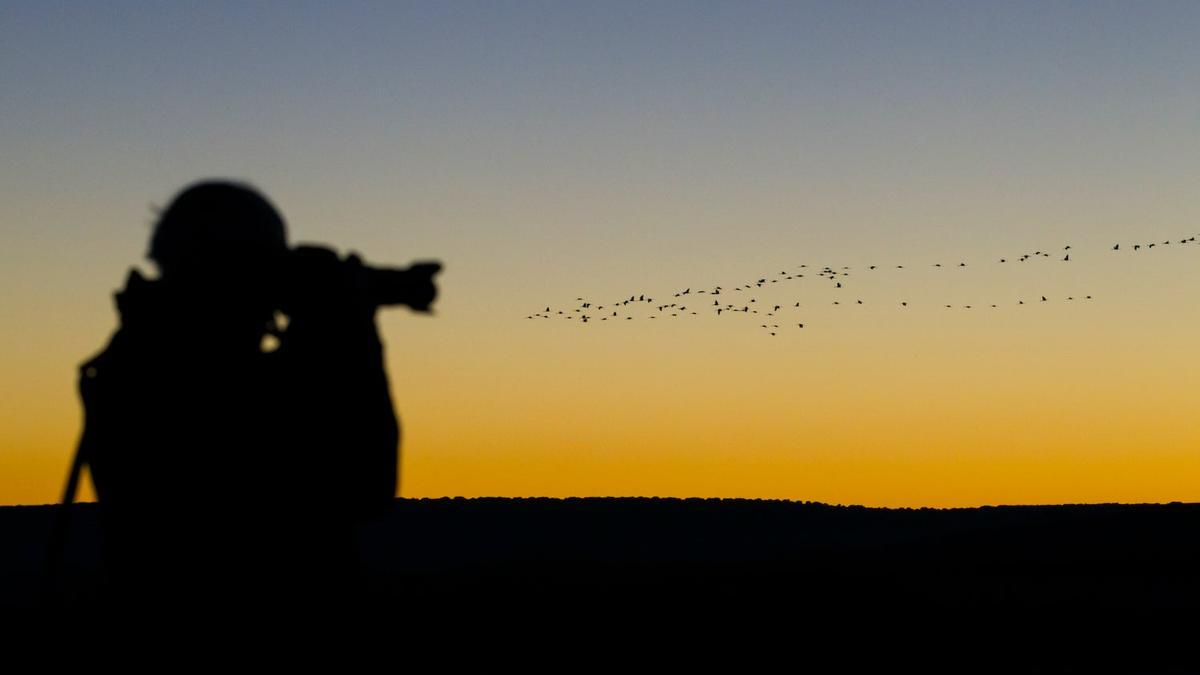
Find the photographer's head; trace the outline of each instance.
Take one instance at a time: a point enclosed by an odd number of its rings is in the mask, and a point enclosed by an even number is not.
[[[178,293],[182,301],[201,313],[205,321],[250,326],[257,330],[274,309],[273,285],[280,260],[287,252],[286,229],[282,216],[263,195],[248,185],[227,181],[204,181],[188,186],[174,197],[156,224],[147,256],[156,263],[164,283]]]

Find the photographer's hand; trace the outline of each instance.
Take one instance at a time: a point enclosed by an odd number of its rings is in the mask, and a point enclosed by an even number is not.
[[[374,306],[368,296],[368,282],[366,269],[357,254],[350,254],[343,260],[331,249],[314,246],[298,246],[291,251],[285,265],[282,281],[283,286],[282,310],[289,315],[326,315],[373,314]]]
[[[290,320],[280,339],[278,353],[297,433],[303,445],[323,451],[295,461],[312,463],[309,475],[319,478],[319,483],[301,488],[324,497],[330,509],[347,510],[361,518],[390,507],[397,486],[399,427],[391,400],[381,342],[374,319],[376,307],[368,292],[367,270],[355,254],[340,260],[333,250],[307,247],[293,250],[294,266],[283,310]]]

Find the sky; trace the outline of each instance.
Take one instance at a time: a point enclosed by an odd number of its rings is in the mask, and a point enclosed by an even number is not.
[[[1200,232],[1200,4],[1192,2],[487,2],[10,2],[0,10],[0,505],[56,501],[81,427],[76,368],[101,349],[118,323],[112,300],[132,266],[153,273],[144,257],[155,211],[192,180],[218,176],[250,181],[279,205],[293,242],[324,242],[383,266],[436,257],[446,264],[433,317],[390,307],[378,317],[401,426],[401,496],[681,496],[774,498],[885,506],[1200,501],[1200,265],[1200,243],[1177,243]],[[693,307],[670,318],[646,302],[612,321],[580,321],[578,297],[599,305],[640,294],[681,305],[687,288]],[[717,288],[765,311],[715,314],[702,290]],[[841,290],[812,273],[825,265],[846,272]]]

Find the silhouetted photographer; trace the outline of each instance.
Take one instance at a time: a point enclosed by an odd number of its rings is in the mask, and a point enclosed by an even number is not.
[[[354,600],[357,590],[356,526],[390,508],[397,486],[399,427],[392,403],[375,313],[381,305],[402,304],[426,313],[437,294],[433,279],[441,265],[426,262],[402,269],[379,269],[321,247],[288,247],[283,218],[263,196],[246,186],[223,181],[193,184],[175,197],[156,224],[148,255],[161,274],[151,281],[131,270],[125,288],[115,295],[121,323],[105,350],[81,367],[80,387],[86,413],[85,427],[65,502],[73,498],[79,467],[89,465],[100,504],[110,601],[121,607],[170,611],[251,608],[270,610],[327,608]]]

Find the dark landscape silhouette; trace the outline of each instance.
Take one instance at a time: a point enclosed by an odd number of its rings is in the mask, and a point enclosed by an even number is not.
[[[407,611],[462,611],[501,607],[543,608],[579,614],[693,607],[756,610],[782,606],[805,612],[907,611],[934,608],[997,612],[1037,609],[1078,612],[1090,609],[1152,611],[1192,608],[1200,601],[1200,544],[1193,535],[1200,523],[1200,504],[1019,506],[949,509],[893,509],[745,499],[565,498],[397,499],[380,519],[357,530],[365,603]],[[0,596],[11,609],[35,607],[48,530],[55,512],[52,506],[0,507],[0,532],[10,553],[0,561]],[[100,553],[99,506],[78,503],[62,581],[67,604],[89,608],[106,584]],[[291,590],[300,604],[311,601],[314,591],[298,580]],[[202,513],[215,506],[205,500],[192,500],[185,512]],[[203,565],[194,565],[192,575],[209,574]]]

